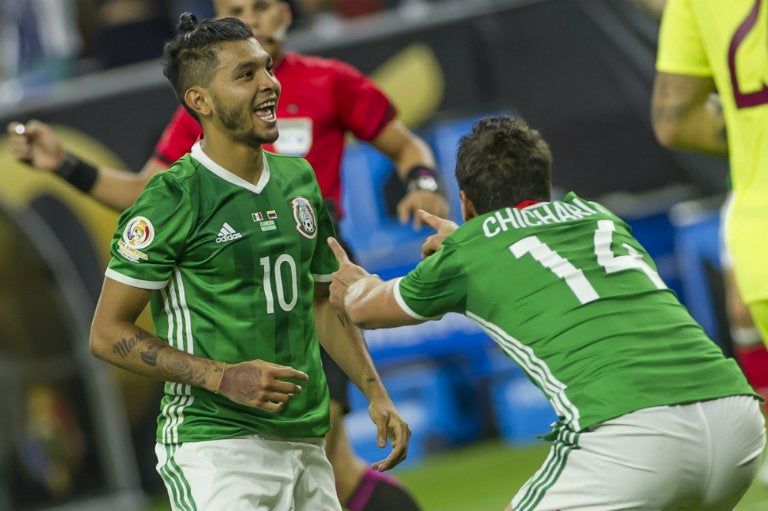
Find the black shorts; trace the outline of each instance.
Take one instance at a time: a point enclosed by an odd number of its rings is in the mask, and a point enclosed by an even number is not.
[[[344,372],[325,350],[321,348],[321,358],[329,389],[330,399],[339,403],[342,407],[343,413],[346,414],[350,412],[350,408],[348,390],[349,378]]]

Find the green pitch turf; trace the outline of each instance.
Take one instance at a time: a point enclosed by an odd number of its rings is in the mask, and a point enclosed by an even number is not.
[[[424,462],[412,467],[396,469],[394,473],[410,490],[425,511],[503,511],[516,490],[540,465],[547,453],[547,446],[543,444],[526,447],[514,447],[497,440],[491,440],[442,451],[429,455]],[[768,487],[755,483],[735,511],[768,511]],[[166,498],[162,495],[148,511],[169,511]]]

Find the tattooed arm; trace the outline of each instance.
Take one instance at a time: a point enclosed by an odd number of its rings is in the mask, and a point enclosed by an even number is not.
[[[154,379],[191,385],[222,394],[234,402],[276,412],[295,394],[301,392],[301,387],[284,379],[290,378],[306,381],[308,375],[295,369],[259,360],[249,361],[230,365],[220,362],[192,355],[171,347],[167,343],[137,326],[136,320],[149,301],[152,291],[126,285],[106,277],[95,312],[90,335],[90,350],[93,355],[126,370]]]
[[[652,99],[652,122],[655,135],[661,145],[671,148],[700,151],[716,155],[728,155],[726,126],[719,96],[717,96],[714,82],[711,78],[659,72],[656,77]]]
[[[392,445],[392,451],[386,459],[373,464],[373,468],[382,471],[386,470],[395,466],[406,458],[409,440],[411,432],[408,425],[399,415],[379,376],[369,353],[367,345],[359,328],[352,323],[344,311],[332,305],[329,301],[329,283],[316,283],[314,302],[315,321],[319,339],[323,347],[367,398],[370,404],[369,415],[377,427],[377,442],[380,448],[386,447],[386,440],[388,436]]]

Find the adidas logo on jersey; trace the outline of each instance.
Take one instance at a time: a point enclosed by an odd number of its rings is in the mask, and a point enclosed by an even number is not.
[[[220,230],[216,239],[217,244],[223,243],[239,239],[243,237],[242,235],[233,228],[227,223],[225,222]]]

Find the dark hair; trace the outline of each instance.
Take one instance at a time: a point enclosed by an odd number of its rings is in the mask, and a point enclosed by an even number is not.
[[[193,117],[197,118],[196,114],[185,104],[184,97],[187,90],[193,85],[209,86],[215,70],[219,62],[214,46],[223,42],[245,40],[253,37],[252,31],[247,24],[236,18],[206,19],[199,22],[196,16],[188,12],[180,14],[178,26],[179,33],[165,44],[163,51],[163,72],[169,81],[179,101]]]
[[[459,187],[473,203],[479,215],[505,207],[513,207],[525,200],[550,200],[550,193],[552,156],[548,145],[537,130],[531,129],[523,119],[503,116],[485,118],[475,123],[471,132],[460,139],[455,172]]]

